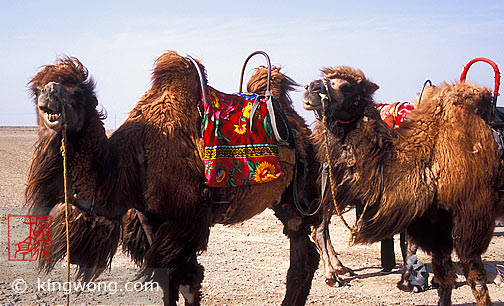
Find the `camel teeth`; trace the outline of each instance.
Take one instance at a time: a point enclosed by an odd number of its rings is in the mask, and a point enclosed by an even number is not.
[[[60,114],[58,113],[46,113],[47,119],[52,122],[58,120],[60,118]]]

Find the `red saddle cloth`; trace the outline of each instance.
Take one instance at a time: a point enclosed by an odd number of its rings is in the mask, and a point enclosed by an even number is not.
[[[407,115],[414,109],[414,105],[408,102],[395,102],[390,104],[385,104],[377,103],[377,108],[380,112],[380,115],[383,121],[385,121],[390,127],[397,128],[401,126]]]
[[[207,86],[207,92],[208,104],[204,104],[204,117],[203,122],[205,149],[204,161],[205,165],[205,184],[212,187],[232,187],[269,182],[282,175],[278,158],[278,149],[271,125],[265,99],[259,98],[259,105],[255,111],[252,132],[250,128],[250,118],[252,107],[258,96],[254,94],[245,93],[225,94]]]

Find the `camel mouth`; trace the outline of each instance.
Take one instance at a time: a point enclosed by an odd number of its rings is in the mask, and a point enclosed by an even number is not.
[[[54,128],[58,127],[62,125],[62,116],[61,112],[55,111],[43,106],[39,106],[39,111],[44,122],[48,128]]]
[[[47,128],[54,129],[61,127],[63,123],[63,115],[62,117],[63,108],[67,101],[71,99],[71,93],[65,87],[58,83],[54,82],[49,82],[44,86],[39,88],[39,93],[37,100],[37,104],[40,118],[46,126]]]
[[[315,82],[313,82],[309,85],[304,86],[306,91],[305,91],[302,98],[303,107],[307,110],[320,110],[322,107],[322,103],[320,95],[321,91],[314,86]]]
[[[321,108],[321,104],[317,102],[317,103],[312,102],[311,100],[303,99],[303,107],[307,110],[317,110]]]

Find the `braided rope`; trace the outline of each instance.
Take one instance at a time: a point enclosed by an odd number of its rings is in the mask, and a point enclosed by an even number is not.
[[[328,131],[325,123],[326,121],[326,117],[325,112],[322,112],[322,121],[324,128],[325,146],[326,156],[328,164],[329,170],[329,182],[331,193],[333,199],[333,203],[338,215],[346,227],[351,231],[352,231],[352,229],[348,224],[344,218],[341,211],[338,206],[335,197],[335,188],[333,183],[334,181],[332,169],[332,163],[331,158],[329,152],[329,144]]]
[[[67,272],[67,283],[70,283],[70,249],[69,226],[69,217],[68,200],[67,167],[66,144],[66,125],[63,125],[62,136],[61,152],[63,159],[63,164],[64,186],[65,212],[65,222],[66,246],[67,260],[66,264]],[[69,306],[70,302],[70,291],[66,296],[66,305]]]
[[[355,220],[355,224],[351,228],[348,224],[344,218],[342,213],[340,209],[337,204],[335,197],[335,187],[333,183],[334,181],[332,169],[332,164],[331,157],[329,153],[329,140],[327,127],[325,123],[326,119],[325,112],[322,112],[322,121],[324,128],[325,146],[326,156],[328,164],[329,170],[329,181],[331,193],[333,200],[333,204],[339,217],[350,232],[350,237],[348,243],[349,246],[353,246],[354,244],[356,233],[358,229],[358,225],[360,224],[368,206],[369,202],[366,203],[362,212],[359,218]]]

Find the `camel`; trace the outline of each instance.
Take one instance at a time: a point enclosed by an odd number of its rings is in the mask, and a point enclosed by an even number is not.
[[[346,282],[340,275],[349,274],[351,277],[355,275],[352,269],[344,266],[339,259],[332,244],[329,231],[329,227],[332,216],[338,213],[333,204],[331,197],[322,199],[323,214],[321,223],[314,227],[312,234],[312,238],[319,250],[324,267],[325,273],[325,281],[328,286],[337,287],[343,286]],[[409,280],[412,270],[408,267],[407,260],[417,252],[417,246],[409,237],[406,233],[401,233],[400,245],[403,262],[403,267],[401,276],[401,280],[397,283],[398,288],[404,291],[411,292],[420,292],[425,290],[425,285],[412,284]],[[390,104],[378,103],[374,104],[380,112],[380,115],[383,121],[393,128],[398,128],[404,120],[413,107],[414,104],[395,102]],[[327,173],[324,179],[320,176],[318,184],[324,186],[322,193],[328,193],[327,188]],[[321,173],[328,171],[326,163]],[[358,211],[362,210],[362,202],[356,210]],[[344,210],[344,207],[339,207],[340,212]],[[358,219],[361,213],[357,213]],[[326,181],[322,184],[322,180]]]
[[[309,236],[311,223],[317,218],[303,216],[296,211],[293,203],[296,167],[302,162],[310,164],[305,191],[308,199],[314,198],[317,192],[313,189],[317,168],[314,150],[310,142],[310,132],[304,120],[295,112],[288,94],[297,84],[274,66],[271,72],[271,93],[275,97],[274,106],[282,110],[291,128],[289,143],[295,146],[295,150],[285,145],[278,146],[282,175],[268,183],[245,185],[230,188],[208,187],[204,184],[204,143],[201,134],[202,118],[199,113],[203,88],[206,88],[206,73],[202,73],[205,84],[200,84],[198,71],[191,60],[171,50],[161,55],[155,62],[152,75],[152,86],[141,98],[124,123],[108,139],[103,124],[104,113],[97,109],[98,103],[94,90],[95,85],[87,70],[78,59],[71,57],[60,58],[52,65],[47,65],[29,81],[38,115],[39,132],[30,170],[25,197],[32,214],[53,215],[53,262],[40,262],[41,268],[48,271],[66,255],[64,235],[64,188],[61,143],[64,138],[69,182],[70,261],[78,266],[78,275],[85,280],[95,279],[108,267],[120,243],[142,269],[140,275],[157,282],[163,290],[163,302],[167,305],[176,305],[181,294],[186,305],[200,305],[200,292],[204,269],[197,261],[197,255],[206,250],[211,226],[218,223],[230,225],[242,222],[271,207],[284,225],[284,232],[290,240],[290,267],[287,274],[287,290],[282,305],[304,305],[310,290],[312,280],[319,258],[316,248]],[[258,67],[247,85],[248,91],[263,94],[267,87],[267,67]],[[205,66],[194,61],[203,72]]]
[[[486,274],[481,257],[492,239],[496,217],[501,214],[504,203],[498,196],[497,179],[501,163],[489,123],[492,104],[492,95],[489,89],[466,83],[443,84],[424,90],[421,104],[409,114],[401,128],[394,130],[384,122],[373,104],[372,95],[379,87],[367,79],[362,71],[349,67],[339,66],[322,69],[322,76],[308,85],[303,97],[304,109],[317,111],[321,119],[317,121],[313,135],[319,162],[325,161],[327,148],[335,200],[339,207],[353,207],[358,201],[365,205],[361,220],[352,238],[355,243],[373,243],[406,230],[419,247],[431,254],[434,277],[438,285],[439,305],[451,305],[451,295],[456,279],[456,266],[451,257],[452,250],[456,252],[468,284],[471,288],[478,305],[492,305],[486,284]]]

